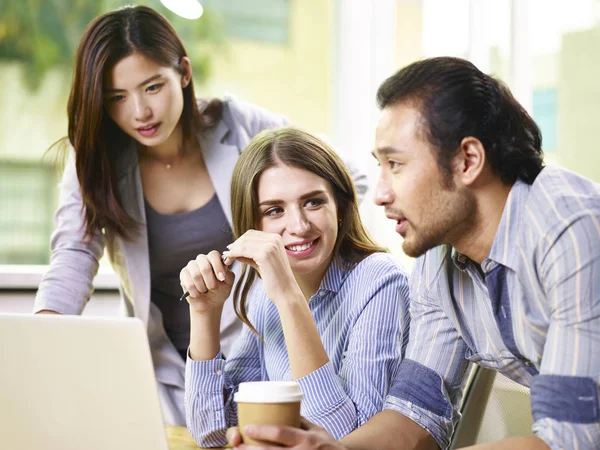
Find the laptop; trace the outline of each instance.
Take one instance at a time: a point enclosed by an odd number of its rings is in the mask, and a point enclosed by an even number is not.
[[[139,319],[129,318],[12,314],[0,314],[0,448],[14,450],[168,450],[168,446],[145,327]]]

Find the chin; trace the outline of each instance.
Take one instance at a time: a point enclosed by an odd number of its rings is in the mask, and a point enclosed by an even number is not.
[[[423,255],[429,250],[436,245],[427,245],[423,243],[409,241],[405,240],[402,244],[402,248],[404,253],[408,256],[413,258],[417,258]]]
[[[307,275],[312,273],[323,266],[323,261],[315,261],[312,259],[308,260],[305,260],[295,265],[291,266],[293,273],[299,275]]]

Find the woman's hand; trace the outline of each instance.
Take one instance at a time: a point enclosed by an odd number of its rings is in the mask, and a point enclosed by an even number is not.
[[[301,429],[284,426],[270,425],[254,425],[246,428],[245,432],[250,435],[253,439],[272,442],[280,445],[274,446],[255,446],[243,445],[241,435],[237,428],[231,428],[227,430],[227,436],[229,444],[239,449],[266,450],[274,450],[282,447],[299,450],[343,450],[345,447],[328,434],[326,430],[303,418],[301,420]]]
[[[207,255],[198,255],[195,260],[190,261],[180,273],[180,282],[184,292],[189,292],[187,299],[193,311],[200,314],[221,310],[231,291],[234,282],[235,276],[223,262],[220,254],[216,251],[212,251]]]
[[[228,251],[223,252],[223,256],[238,260],[243,263],[249,264],[257,270],[262,278],[264,287],[268,296],[276,305],[284,299],[302,294],[290,266],[281,235],[254,230],[249,230],[233,243],[228,246]]]

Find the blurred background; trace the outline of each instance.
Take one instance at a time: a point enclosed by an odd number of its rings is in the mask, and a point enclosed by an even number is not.
[[[342,155],[353,160],[368,173],[372,187],[378,171],[371,155],[378,112],[374,94],[380,82],[399,68],[419,58],[442,55],[460,56],[472,60],[479,68],[504,80],[541,127],[547,162],[560,164],[598,182],[600,178],[600,153],[597,148],[600,137],[600,0],[339,0],[195,0],[163,1],[138,1],[155,8],[169,18],[184,41],[192,61],[199,96],[223,96],[226,92],[287,116],[293,123],[326,137]],[[34,289],[49,258],[49,241],[53,226],[59,176],[45,152],[56,141],[66,135],[66,108],[74,52],[85,26],[98,14],[131,2],[109,0],[0,0],[0,290]],[[367,226],[379,242],[387,246],[410,268],[411,260],[402,255],[400,237],[394,233],[394,226],[372,202],[373,188],[361,208]],[[164,6],[177,3],[181,14],[201,3],[204,12],[198,19],[186,19]],[[96,287],[115,288],[115,281],[105,261]]]

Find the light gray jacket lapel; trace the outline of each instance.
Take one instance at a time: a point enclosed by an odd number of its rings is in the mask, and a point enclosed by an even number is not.
[[[149,254],[143,188],[137,153],[134,145],[130,145],[122,154],[117,163],[117,185],[122,206],[126,212],[140,225],[136,239],[128,241],[120,237],[115,237],[119,241],[117,247],[123,257],[125,266],[121,278],[123,289],[130,303],[133,303],[135,315],[147,325],[150,299],[150,277]]]
[[[230,132],[230,130],[224,121],[220,121],[216,127],[202,134],[197,135],[203,154],[206,165],[218,198],[230,225],[232,224],[230,194],[232,174],[240,152],[237,146],[224,143]]]

